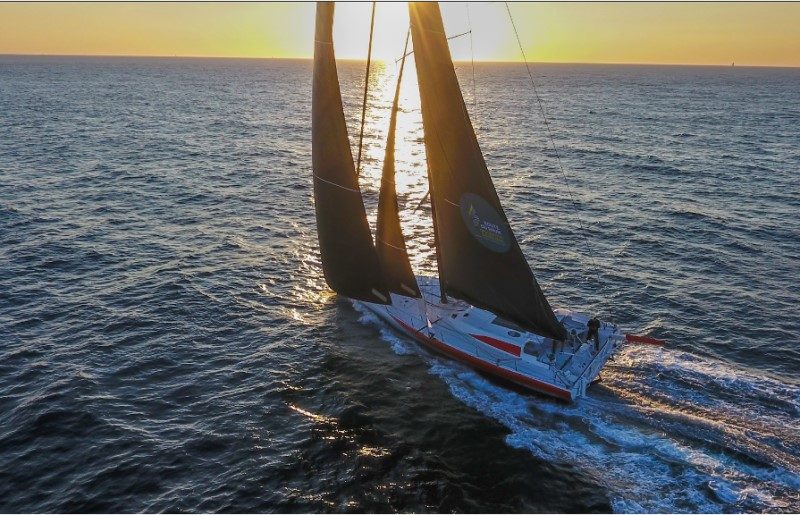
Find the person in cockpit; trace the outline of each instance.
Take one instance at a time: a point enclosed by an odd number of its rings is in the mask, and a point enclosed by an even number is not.
[[[595,350],[599,351],[600,348],[599,331],[601,324],[598,318],[595,316],[587,322],[588,327],[587,342],[593,338],[595,342]]]

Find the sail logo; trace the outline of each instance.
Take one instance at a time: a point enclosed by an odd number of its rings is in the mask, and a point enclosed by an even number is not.
[[[471,235],[480,243],[490,250],[501,253],[508,251],[511,246],[511,239],[509,230],[505,221],[493,206],[482,197],[473,193],[465,193],[460,200],[460,208],[462,219]]]

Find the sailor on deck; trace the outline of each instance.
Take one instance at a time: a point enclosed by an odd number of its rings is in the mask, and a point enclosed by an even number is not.
[[[596,316],[588,321],[587,325],[588,327],[587,342],[593,338],[594,338],[595,342],[595,350],[599,351],[600,346],[599,333],[599,329],[601,325],[599,320]]]

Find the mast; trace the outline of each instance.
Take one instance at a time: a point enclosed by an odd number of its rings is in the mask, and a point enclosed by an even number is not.
[[[440,301],[442,303],[447,303],[446,282],[442,265],[442,259],[440,251],[439,232],[436,213],[436,209],[433,192],[434,187],[430,171],[430,166],[427,162],[426,171],[428,177],[431,209],[431,213],[433,222],[434,236],[434,247],[436,258],[438,275],[439,277]]]
[[[395,142],[400,90],[410,33],[406,38],[402,61],[399,70],[394,99],[392,104],[383,165],[377,220],[376,248],[384,279],[389,291],[403,296],[422,297],[410,264],[399,218],[395,176]]]
[[[503,210],[473,129],[455,73],[438,4],[412,1],[409,5],[412,38],[419,85],[425,144],[432,203],[436,208],[434,215],[441,283],[445,292],[496,314],[538,334],[560,340],[566,338],[566,331],[556,318],[524,257]]]
[[[334,8],[333,2],[318,2],[316,14],[314,63],[312,98],[312,159],[314,194],[317,228],[323,271],[327,284],[337,293],[351,298],[374,303],[389,304],[390,299],[381,274],[380,266],[371,235],[351,151],[343,109],[332,39]]]

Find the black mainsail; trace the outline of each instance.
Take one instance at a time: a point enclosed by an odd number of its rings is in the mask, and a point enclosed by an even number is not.
[[[395,179],[395,145],[397,118],[400,90],[408,44],[408,36],[399,70],[395,94],[392,106],[385,151],[378,208],[377,221],[376,247],[385,283],[390,291],[400,295],[417,297],[421,296],[419,289],[410,264],[399,218]]]
[[[560,340],[566,338],[566,331],[556,318],[523,255],[502,208],[472,126],[455,73],[438,4],[434,3],[409,2],[412,38],[420,93],[426,154],[428,161],[432,203],[436,206],[434,226],[438,241],[440,279],[443,291],[494,313],[538,334]]]
[[[318,236],[324,276],[331,289],[344,296],[364,301],[383,304],[391,302],[382,277],[379,261],[374,247],[352,156],[343,109],[332,39],[334,8],[333,2],[318,2],[316,16],[312,110],[312,154],[314,193]]]

